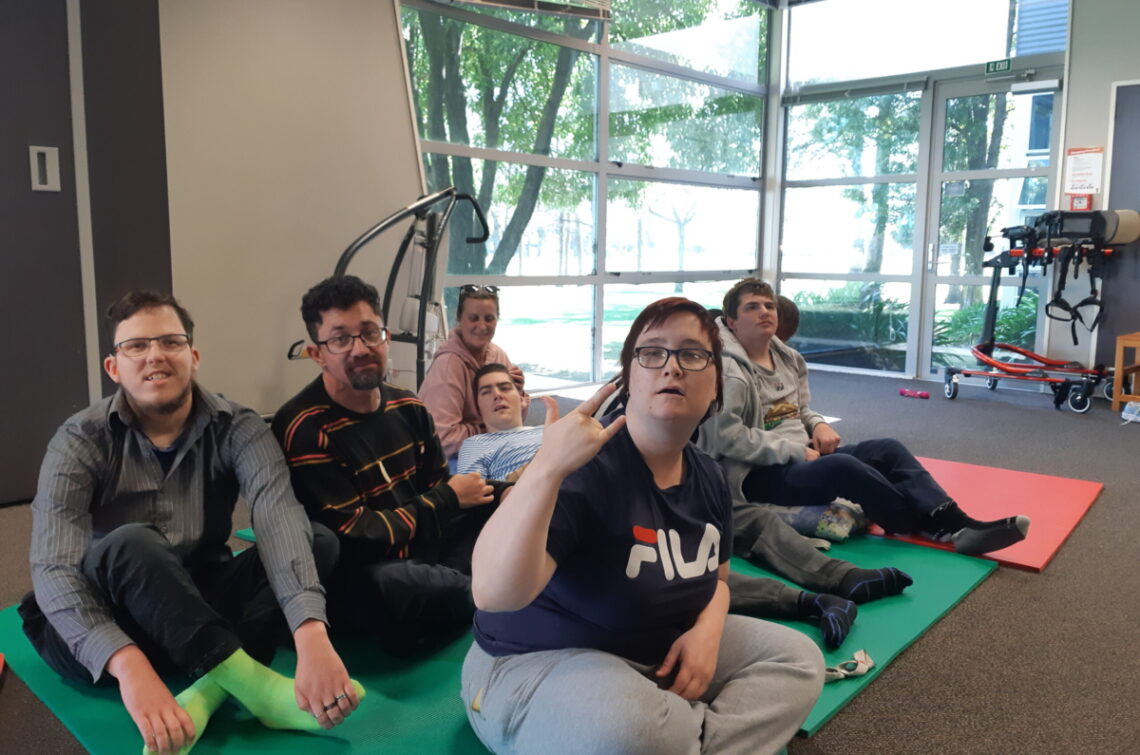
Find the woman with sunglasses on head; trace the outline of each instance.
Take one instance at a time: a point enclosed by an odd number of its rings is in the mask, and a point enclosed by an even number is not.
[[[455,458],[464,439],[485,432],[472,387],[474,373],[485,364],[497,362],[508,366],[512,378],[522,392],[525,377],[520,368],[511,363],[505,351],[491,342],[495,334],[499,313],[498,288],[494,286],[469,285],[460,287],[455,326],[448,338],[438,349],[418,393],[431,414],[445,453],[451,459]],[[524,417],[530,398],[524,393]]]
[[[469,721],[484,744],[494,752],[773,753],[781,750],[806,718],[823,685],[821,651],[805,635],[782,626],[728,613],[729,595],[726,581],[732,541],[731,500],[722,469],[688,440],[697,426],[721,404],[721,344],[715,322],[701,305],[676,296],[653,303],[635,319],[621,353],[626,412],[597,421],[591,415],[613,389],[611,385],[547,428],[539,451],[482,530],[473,554],[472,592],[478,610],[473,624],[476,641],[465,659],[461,689]]]

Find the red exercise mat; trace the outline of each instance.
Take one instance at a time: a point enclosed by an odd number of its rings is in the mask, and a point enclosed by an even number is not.
[[[981,520],[989,520],[1021,514],[1031,517],[1031,524],[1027,538],[1013,546],[984,555],[1002,564],[1037,571],[1043,570],[1091,506],[1103,488],[1102,483],[1001,469],[984,466],[919,457],[920,462],[968,515]],[[950,544],[935,543],[917,536],[890,536],[900,540],[947,550],[953,549]],[[883,534],[879,527],[873,525],[871,533]]]

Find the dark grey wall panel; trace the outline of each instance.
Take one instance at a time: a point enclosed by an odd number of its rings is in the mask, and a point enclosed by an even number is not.
[[[112,302],[130,289],[149,288],[172,291],[159,21],[157,0],[118,0],[113,3],[85,3],[81,4],[85,103],[97,304],[100,316]],[[109,339],[100,326],[101,353],[109,352]],[[115,386],[104,376],[103,393],[111,391]]]
[[[46,441],[65,418],[87,404],[86,364],[74,176],[65,0],[0,0],[0,343],[4,343],[0,379],[0,504],[32,497]],[[28,145],[59,147],[61,192],[31,191]]]
[[[1140,241],[1121,249],[1107,269],[1104,284],[1105,320],[1099,329],[1095,361],[1108,365],[1114,362],[1116,337],[1121,334],[1140,331]],[[1140,100],[1140,84],[1117,87],[1111,163],[1110,209],[1127,209],[1140,210]]]

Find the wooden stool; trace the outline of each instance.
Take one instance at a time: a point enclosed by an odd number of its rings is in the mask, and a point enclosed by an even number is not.
[[[1128,376],[1140,374],[1140,332],[1135,332],[1118,336],[1116,340],[1113,401],[1112,406],[1114,412],[1119,411],[1123,403],[1129,401],[1140,401],[1140,394],[1135,393],[1129,394],[1125,393],[1128,383]],[[1125,351],[1128,347],[1134,350],[1133,362],[1126,367],[1125,363]],[[1133,391],[1140,391],[1140,380],[1134,380]]]

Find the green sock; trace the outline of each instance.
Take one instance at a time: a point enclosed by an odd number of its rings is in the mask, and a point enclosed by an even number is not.
[[[310,712],[297,708],[293,679],[281,675],[250,657],[244,650],[240,649],[205,674],[241,703],[264,725],[270,728],[315,731],[321,731],[322,727]],[[354,680],[350,680],[360,699],[364,697],[364,688]]]
[[[207,677],[202,677],[175,697],[176,701],[190,717],[194,724],[195,734],[193,740],[186,744],[178,751],[178,755],[184,755],[189,752],[202,736],[209,720],[212,715],[228,696],[227,692],[212,680]],[[154,752],[144,746],[142,755],[154,755]]]

